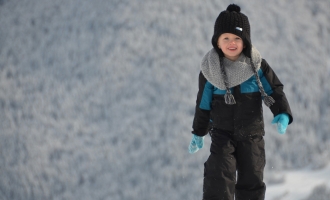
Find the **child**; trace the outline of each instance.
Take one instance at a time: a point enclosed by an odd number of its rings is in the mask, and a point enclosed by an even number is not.
[[[210,149],[211,153],[204,166],[203,200],[233,200],[235,195],[236,200],[261,200],[265,198],[266,185],[263,181],[263,172],[265,164],[264,129],[262,101],[268,106],[275,117],[272,123],[276,123],[279,133],[284,134],[288,126],[293,120],[290,108],[283,90],[283,86],[272,69],[251,43],[249,22],[247,16],[240,12],[240,7],[232,3],[225,11],[221,12],[215,22],[214,31],[212,42],[213,47],[203,58],[201,64],[201,71],[199,77],[199,89],[195,114],[193,123],[192,140],[189,146],[189,152],[194,153],[203,147],[204,137],[210,129],[212,143]]]

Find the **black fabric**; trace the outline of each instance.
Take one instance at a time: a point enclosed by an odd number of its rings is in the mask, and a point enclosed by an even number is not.
[[[283,84],[280,81],[275,73],[271,68],[267,62],[263,58],[261,65],[261,70],[262,70],[265,77],[271,86],[271,87],[273,91],[273,94],[269,95],[272,96],[275,101],[275,102],[270,108],[274,116],[275,116],[281,113],[287,113],[289,116],[289,124],[291,124],[293,120],[292,113],[287,99],[285,94],[283,90],[284,88]]]
[[[243,52],[247,57],[251,58],[251,52],[252,46],[250,34],[250,26],[249,21],[247,16],[240,12],[240,7],[234,4],[232,4],[228,6],[226,10],[221,12],[217,18],[215,22],[214,28],[214,32],[211,43],[221,57],[225,56],[224,55],[221,49],[218,48],[217,43],[218,39],[222,33],[230,33],[234,34],[238,36],[243,40],[245,47],[243,50]],[[241,30],[238,29],[241,28]]]
[[[210,124],[210,110],[204,110],[199,107],[207,80],[206,79],[201,72],[199,75],[199,90],[197,96],[195,112],[195,116],[193,122],[193,131],[192,133],[199,136],[203,136],[207,134],[209,130]]]
[[[264,146],[265,144],[262,136],[251,137],[243,141],[237,141],[231,137],[232,133],[228,131],[216,129],[211,130],[212,143],[210,149],[211,153],[204,166],[203,200],[233,200],[235,195],[237,200],[244,200],[248,199],[253,200],[262,200],[264,199],[266,187],[263,181],[263,173],[265,165],[265,151]],[[237,178],[236,175],[236,169],[237,171]]]
[[[235,86],[233,94],[237,103],[233,105],[226,104],[224,99],[224,95],[213,95],[212,109],[211,114],[211,118],[213,122],[212,126],[215,128],[224,130],[231,131],[232,136],[237,140],[244,140],[252,136],[263,136],[265,132],[264,131],[263,113],[262,106],[262,101],[261,96],[259,92],[243,94],[240,93],[240,86]]]

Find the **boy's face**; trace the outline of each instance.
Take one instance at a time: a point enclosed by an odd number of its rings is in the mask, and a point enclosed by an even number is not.
[[[234,61],[237,60],[241,53],[244,47],[243,40],[238,36],[234,34],[228,33],[222,33],[218,39],[218,46],[222,51],[227,59]]]

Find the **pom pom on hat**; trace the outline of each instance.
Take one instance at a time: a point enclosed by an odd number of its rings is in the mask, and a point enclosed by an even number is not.
[[[230,4],[227,8],[227,11],[231,12],[235,11],[235,12],[239,13],[241,9],[240,8],[238,5],[234,4]]]

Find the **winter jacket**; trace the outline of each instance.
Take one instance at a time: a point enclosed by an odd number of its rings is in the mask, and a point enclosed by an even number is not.
[[[224,96],[226,93],[226,89],[220,89],[211,84],[205,77],[201,71],[199,75],[199,90],[197,96],[194,120],[193,121],[193,129],[192,133],[199,136],[203,136],[207,134],[210,127],[223,130],[230,131],[237,140],[240,140],[252,136],[265,134],[264,127],[262,101],[261,94],[254,75],[247,80],[238,85],[231,88],[231,91],[235,98],[237,104],[231,105],[226,104],[224,100]],[[289,124],[293,121],[291,110],[283,90],[283,85],[278,78],[275,73],[265,60],[261,59],[261,63],[258,72],[259,77],[265,92],[273,98],[275,102],[270,108],[271,112],[275,116],[281,113],[287,113],[290,119]]]

